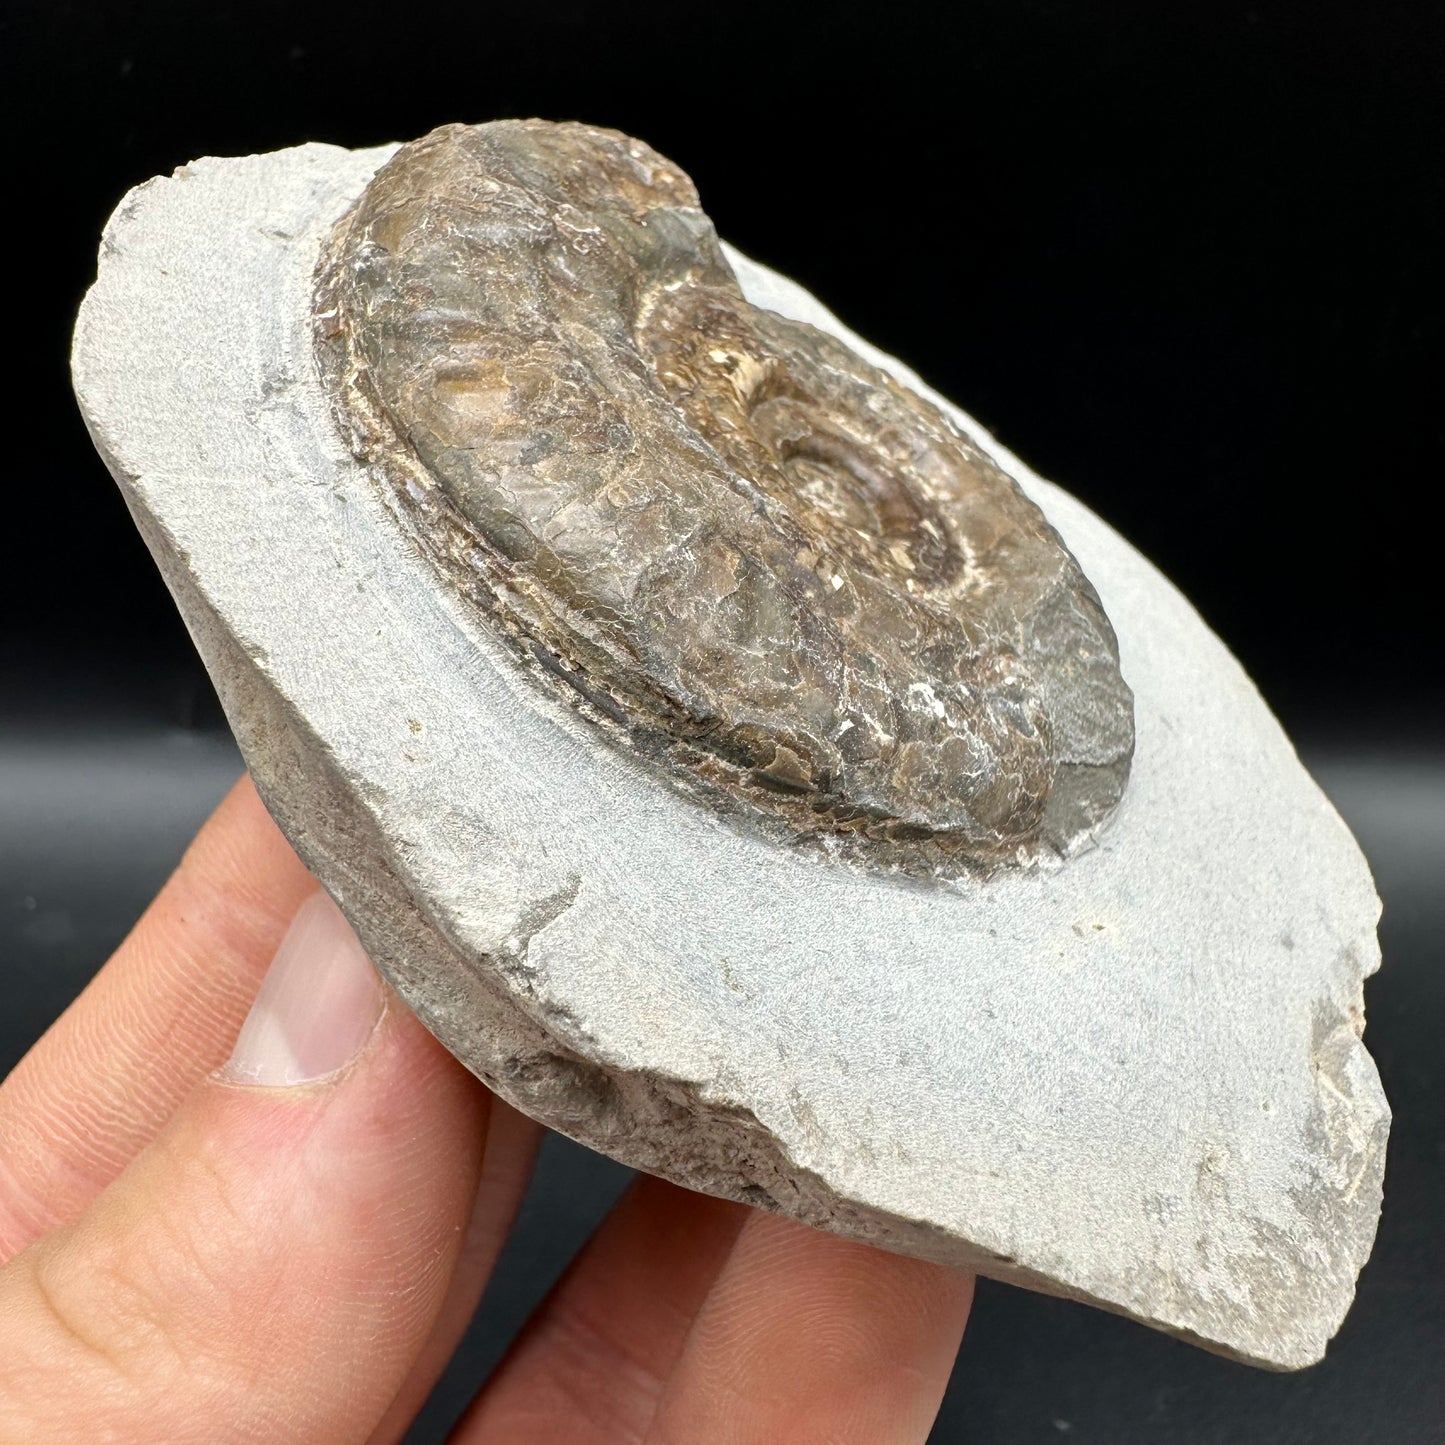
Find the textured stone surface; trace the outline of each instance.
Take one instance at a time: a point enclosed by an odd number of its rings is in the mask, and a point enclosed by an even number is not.
[[[507,121],[442,128],[396,153],[327,246],[317,299],[319,354],[344,436],[389,485],[418,542],[530,664],[619,741],[671,764],[675,780],[712,783],[711,796],[779,817],[787,834],[851,834],[853,861],[930,871],[1027,859],[1040,843],[1064,851],[1086,839],[1119,801],[1133,746],[1132,698],[1118,670],[1115,639],[1095,593],[1037,507],[943,414],[825,333],[747,302],[687,176],[636,139],[576,124]]]
[[[1377,965],[1375,894],[1362,856],[1236,663],[1169,583],[1089,511],[1003,453],[962,413],[948,412],[976,448],[1020,480],[1102,596],[1135,697],[1136,747],[1128,789],[1096,846],[1072,858],[943,883],[896,877],[782,845],[660,784],[654,770],[542,687],[399,525],[386,492],[340,437],[314,361],[309,302],[320,249],[387,154],[310,146],[269,156],[199,163],[133,191],[111,221],[76,335],[75,377],[87,421],[188,621],[268,804],[403,995],[453,1051],[520,1108],[626,1162],[880,1244],[1092,1302],[1246,1360],[1288,1369],[1317,1359],[1348,1306],[1377,1221],[1388,1112],[1361,1034],[1363,978]],[[726,252],[749,299],[841,337],[868,360],[917,388],[905,369],[850,336],[798,287]]]

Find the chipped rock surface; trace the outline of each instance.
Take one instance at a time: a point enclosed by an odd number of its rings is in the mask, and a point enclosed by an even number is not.
[[[77,330],[73,367],[82,408],[206,660],[264,799],[398,989],[445,1044],[508,1100],[545,1123],[632,1165],[894,1249],[1100,1305],[1246,1361],[1289,1369],[1317,1360],[1342,1319],[1376,1231],[1389,1112],[1363,1044],[1362,980],[1377,966],[1377,900],[1362,854],[1233,658],[1156,569],[1082,505],[1030,472],[898,364],[857,340],[797,286],[729,251],[728,260],[752,303],[818,326],[938,403],[1044,512],[1101,596],[1135,700],[1136,747],[1128,789],[1094,846],[1065,861],[942,884],[895,876],[782,844],[671,789],[534,681],[400,530],[378,487],[340,438],[314,363],[310,325],[312,276],[325,238],[390,153],[311,146],[249,159],[201,161],[131,192],[111,220]]]

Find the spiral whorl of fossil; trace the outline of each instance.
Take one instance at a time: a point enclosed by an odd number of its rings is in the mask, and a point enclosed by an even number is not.
[[[336,229],[317,274],[317,343],[321,369],[347,442],[381,480],[420,547],[510,643],[608,733],[704,793],[799,834],[849,839],[880,858],[959,859],[988,866],[1075,844],[1120,800],[1133,747],[1132,695],[1119,674],[1115,636],[1094,590],[1035,504],[940,411],[827,335],[747,303],[686,175],[636,139],[582,125],[509,121],[443,128],[399,150]]]

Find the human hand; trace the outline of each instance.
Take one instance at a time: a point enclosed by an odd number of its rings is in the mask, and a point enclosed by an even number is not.
[[[97,977],[0,1087],[0,1442],[394,1442],[402,1435],[461,1337],[506,1235],[529,1174],[539,1130],[470,1076],[380,982],[338,910],[317,889],[243,779],[219,807],[153,905]],[[551,1294],[455,1431],[456,1442],[608,1442],[906,1442],[927,1437],[972,1299],[972,1279],[640,1176]]]

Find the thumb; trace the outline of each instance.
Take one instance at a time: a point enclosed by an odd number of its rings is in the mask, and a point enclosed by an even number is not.
[[[347,1441],[365,1438],[407,1375],[444,1298],[476,1190],[488,1096],[383,986],[339,910],[319,892],[300,907],[225,1067],[197,1088],[164,1131],[72,1226],[50,1234],[0,1270],[0,1440]]]

